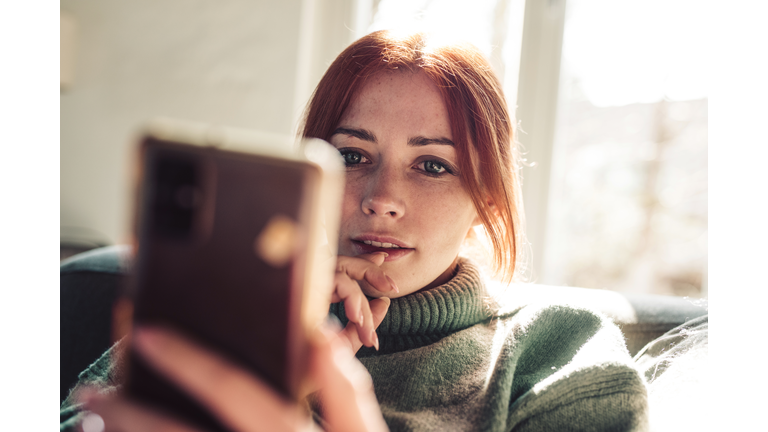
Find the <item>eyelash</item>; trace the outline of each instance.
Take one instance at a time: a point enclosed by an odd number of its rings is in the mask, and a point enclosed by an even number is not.
[[[425,174],[429,176],[436,177],[440,177],[447,174],[455,175],[455,170],[451,168],[449,164],[440,160],[424,160],[426,161],[421,161],[415,166],[419,166],[421,171]],[[436,165],[443,169],[444,171],[438,173],[427,171],[426,167],[428,163]]]
[[[365,164],[370,164],[370,159],[365,155],[362,152],[350,149],[343,148],[338,150],[342,156],[344,160],[345,166],[350,169],[356,165]],[[361,161],[354,163],[350,163],[347,159],[347,155],[356,155],[354,154],[361,156]],[[366,160],[368,162],[363,162],[362,159]]]
[[[440,159],[431,159],[420,161],[415,165],[424,174],[433,177],[441,177],[447,174],[452,175],[456,175],[456,170],[448,163]],[[370,164],[370,158],[358,150],[346,148],[342,148],[338,150],[344,160],[345,166],[349,169],[354,169],[357,165]],[[438,173],[427,171],[426,167],[428,163],[438,166],[445,171]],[[357,155],[360,157],[360,161],[351,164],[347,158],[348,155]]]

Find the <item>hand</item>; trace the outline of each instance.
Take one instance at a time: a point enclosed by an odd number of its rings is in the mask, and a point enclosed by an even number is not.
[[[237,432],[278,431],[318,431],[305,410],[298,405],[286,399],[257,377],[233,365],[216,354],[201,348],[178,334],[163,329],[139,329],[133,336],[134,346],[150,365],[208,408],[223,424]],[[311,340],[309,375],[320,387],[326,423],[335,431],[387,431],[374,393],[371,379],[364,367],[357,360],[345,341],[328,329],[319,329]],[[118,396],[107,396],[90,393],[81,396],[87,409],[99,415],[104,421],[105,431],[145,431],[200,432],[196,429]]]
[[[354,257],[338,256],[334,285],[334,290],[331,301],[336,302],[344,301],[345,313],[350,321],[340,335],[348,340],[350,349],[355,353],[363,345],[375,347],[378,351],[379,344],[375,330],[383,319],[389,306],[389,300],[383,295],[400,292],[392,279],[387,276],[380,267],[383,263],[387,255],[384,251],[371,254],[364,254]],[[378,298],[369,302],[357,281],[365,281],[369,296]]]

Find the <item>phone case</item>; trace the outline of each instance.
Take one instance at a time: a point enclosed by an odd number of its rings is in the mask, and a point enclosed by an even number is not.
[[[133,301],[133,325],[167,325],[205,347],[217,351],[236,364],[252,371],[288,398],[297,398],[302,388],[307,358],[307,333],[326,316],[331,293],[343,170],[336,150],[318,139],[304,144],[301,151],[290,151],[284,140],[283,147],[263,144],[270,139],[240,131],[181,123],[166,120],[151,127],[141,142],[141,176],[136,229],[138,245],[135,271],[129,294]],[[145,365],[139,356],[130,350],[127,389],[130,396],[209,430],[228,430],[193,399]]]

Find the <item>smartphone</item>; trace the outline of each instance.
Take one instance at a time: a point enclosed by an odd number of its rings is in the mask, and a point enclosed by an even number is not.
[[[167,119],[152,121],[140,138],[135,229],[137,247],[135,265],[127,294],[133,306],[132,325],[154,325],[172,328],[262,378],[289,399],[297,399],[304,384],[309,332],[327,316],[331,295],[343,181],[343,165],[337,150],[321,140],[309,140],[296,144],[287,139],[254,132]],[[227,430],[196,401],[148,367],[130,348],[126,389],[128,396],[203,428],[215,431]]]

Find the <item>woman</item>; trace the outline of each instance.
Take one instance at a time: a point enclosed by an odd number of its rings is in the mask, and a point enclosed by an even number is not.
[[[483,225],[492,244],[495,269],[506,282],[514,276],[522,239],[522,216],[510,119],[499,83],[485,59],[470,45],[437,46],[422,34],[400,37],[378,31],[355,42],[337,58],[319,84],[308,108],[303,136],[326,139],[339,150],[347,166],[334,301],[330,308],[345,327],[339,334],[325,329],[316,334],[311,374],[320,392],[310,399],[315,422],[301,408],[285,402],[257,379],[177,336],[156,328],[137,332],[134,342],[149,362],[211,408],[212,412],[235,430],[309,430],[316,424],[336,430],[505,430],[640,430],[646,428],[646,392],[642,379],[633,368],[619,329],[599,314],[555,304],[514,306],[493,302],[479,266],[458,254],[476,226]],[[108,430],[142,430],[155,426],[160,430],[189,430],[170,420],[118,399],[92,393],[85,396],[87,408],[102,415]],[[85,380],[106,387],[119,385],[119,378],[103,379],[120,368],[107,358]]]

